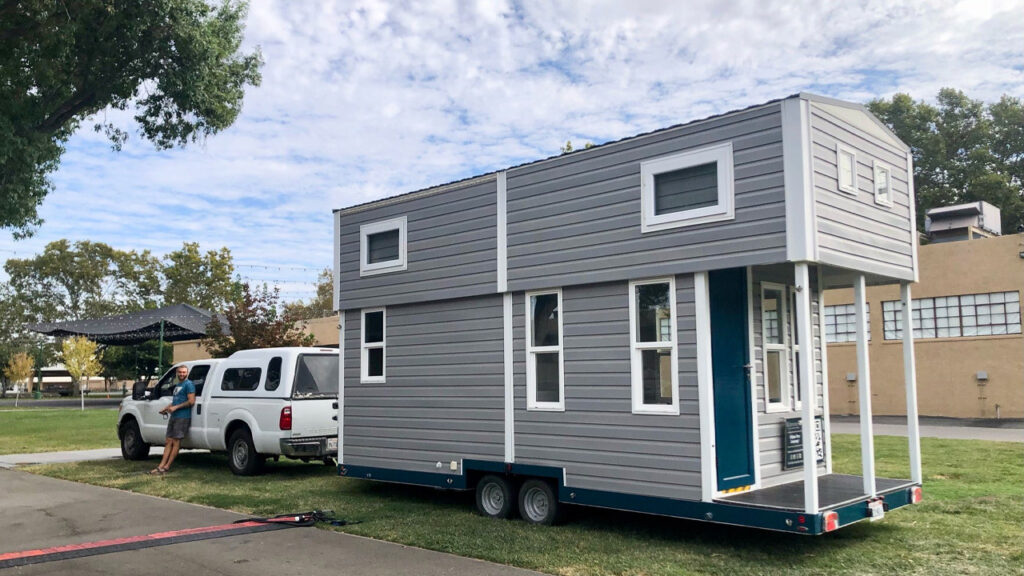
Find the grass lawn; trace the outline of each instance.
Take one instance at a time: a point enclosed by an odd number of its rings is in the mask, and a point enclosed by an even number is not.
[[[14,454],[115,447],[119,445],[116,433],[117,409],[88,409],[84,411],[70,408],[16,408],[0,406],[0,454]]]
[[[143,475],[154,463],[114,461],[32,467],[36,473],[262,515],[332,508],[338,517],[362,523],[344,527],[341,531],[567,576],[598,575],[646,576],[696,574],[890,574],[955,575],[1021,574],[1024,558],[1024,444],[924,439],[925,502],[898,510],[876,523],[864,522],[825,536],[807,537],[620,512],[570,506],[566,524],[554,527],[535,527],[520,521],[495,521],[473,514],[473,495],[339,478],[330,467],[273,463],[266,474],[251,478],[232,477],[222,455],[185,454],[172,474],[160,479]],[[878,474],[890,477],[906,477],[906,439],[893,437],[876,438]],[[859,473],[859,444],[856,436],[834,436],[836,472]]]

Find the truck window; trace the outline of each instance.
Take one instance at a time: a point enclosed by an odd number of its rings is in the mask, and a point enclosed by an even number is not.
[[[170,370],[163,375],[154,387],[152,398],[156,399],[171,394],[171,384],[175,376],[177,366],[172,366]]]
[[[262,368],[231,368],[225,370],[221,386],[221,391],[252,391],[256,390],[259,384],[262,372]]]
[[[275,357],[270,360],[268,367],[268,372],[265,387],[265,391],[274,391],[279,387],[281,379],[282,357]]]
[[[187,378],[192,381],[195,387],[195,393],[198,398],[201,395],[203,390],[205,381],[210,369],[210,365],[194,365],[192,368]]]
[[[335,354],[321,354],[319,355],[301,355],[297,363],[295,378],[292,397],[336,397],[338,389],[339,365],[339,356]]]

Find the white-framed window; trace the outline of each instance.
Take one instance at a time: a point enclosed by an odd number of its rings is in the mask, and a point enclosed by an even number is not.
[[[564,411],[564,357],[562,343],[562,295],[560,289],[525,293],[526,313],[525,323],[526,335],[527,387],[527,410]]]
[[[632,281],[629,286],[630,305],[631,379],[633,413],[679,414],[678,367],[676,325],[677,316],[674,278]]]
[[[882,205],[889,207],[893,206],[892,193],[892,188],[891,169],[887,166],[875,160],[874,165],[874,195],[876,203]]]
[[[854,303],[844,305],[831,305],[825,306],[825,317],[826,343],[856,342],[856,316]],[[870,308],[866,313],[868,326],[867,339],[871,341],[870,322]]]
[[[403,216],[386,220],[360,225],[360,276],[365,276],[407,270],[407,217]]]
[[[912,315],[915,339],[923,339],[1020,334],[1022,329],[1019,291],[1000,292],[912,299]],[[883,301],[884,340],[902,340],[902,311],[900,301]]]
[[[851,149],[847,148],[841,144],[837,144],[837,169],[838,189],[843,192],[856,195],[858,191],[857,186],[857,172],[856,153]]]
[[[641,173],[642,233],[724,220],[734,219],[734,185],[733,150],[731,141],[698,149],[642,162]]]
[[[384,308],[362,309],[361,336],[361,360],[360,365],[361,375],[360,382],[365,383],[385,383],[386,351],[386,312]]]
[[[783,285],[765,282],[761,284],[761,312],[764,384],[764,395],[766,412],[775,412],[788,411],[790,406],[789,368],[790,354],[788,333],[787,290]]]

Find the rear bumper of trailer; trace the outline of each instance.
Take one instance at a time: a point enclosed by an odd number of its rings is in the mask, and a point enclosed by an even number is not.
[[[801,481],[728,496],[709,502],[665,498],[577,488],[565,485],[563,472],[560,468],[465,460],[462,464],[462,473],[434,473],[341,464],[338,469],[341,476],[386,482],[458,490],[474,489],[472,478],[480,473],[497,473],[520,479],[532,477],[546,478],[557,483],[559,502],[573,504],[801,534],[817,535],[836,530],[863,520],[879,519],[887,512],[921,500],[921,486],[906,480],[878,479],[878,494],[874,499],[860,493],[862,477],[832,474],[819,477],[819,487],[823,496],[821,512],[814,514],[805,514],[795,497],[803,493]]]

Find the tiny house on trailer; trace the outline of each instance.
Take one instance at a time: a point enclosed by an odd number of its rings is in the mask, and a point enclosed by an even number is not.
[[[865,285],[900,283],[905,312],[918,269],[910,149],[862,106],[806,93],[532,163],[335,212],[335,307],[341,314],[342,367],[339,391],[339,473],[348,477],[474,491],[483,514],[551,524],[563,502],[817,535],[920,500],[921,485],[911,314],[898,316],[903,338],[910,451],[909,479],[877,478],[874,467]],[[822,294],[826,288],[855,287],[863,475],[832,472]]]

